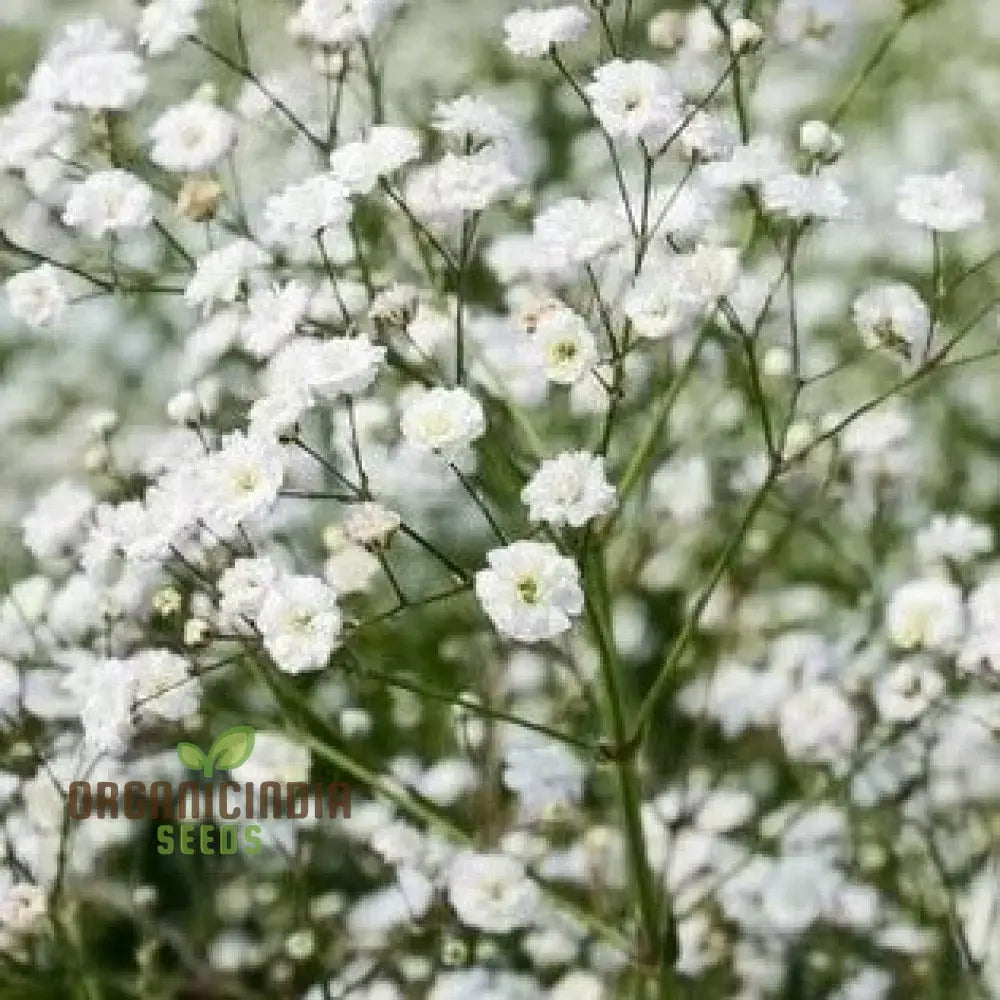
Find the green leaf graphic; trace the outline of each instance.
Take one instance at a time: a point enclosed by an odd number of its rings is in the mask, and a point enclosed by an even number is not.
[[[213,766],[226,770],[236,768],[245,762],[251,755],[254,744],[254,730],[249,726],[243,725],[230,728],[224,732],[214,741],[208,755],[208,767],[205,771],[206,776],[211,776],[211,770]]]
[[[185,767],[196,770],[200,770],[205,766],[206,758],[202,750],[195,744],[188,742],[180,742],[177,747],[177,753],[180,760]]]

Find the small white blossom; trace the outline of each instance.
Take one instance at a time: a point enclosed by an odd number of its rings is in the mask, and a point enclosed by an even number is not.
[[[321,669],[326,665],[331,653],[339,644],[343,619],[336,603],[336,592],[316,577],[291,575],[281,577],[275,582],[265,598],[256,621],[264,639],[264,645],[280,669],[292,674]]]
[[[824,682],[816,682],[793,694],[781,705],[779,725],[782,742],[788,755],[794,760],[836,764],[848,759],[856,744],[858,731],[858,718],[848,701],[836,687]]]
[[[258,358],[268,357],[290,337],[295,333],[297,326],[303,319],[309,306],[312,294],[311,289],[301,281],[292,280],[282,287],[265,288],[254,291],[247,300],[247,314],[241,325],[240,336],[244,346],[249,353]]]
[[[396,512],[374,502],[366,502],[352,506],[345,517],[344,530],[346,537],[351,541],[364,546],[384,546],[401,524],[401,518]]]
[[[673,85],[666,72],[653,64],[642,60],[626,61],[617,59],[596,68],[593,81],[585,87],[595,116],[611,137],[645,140],[654,144],[667,138],[680,124],[683,114],[682,95]]]
[[[890,638],[895,645],[904,649],[922,648],[946,652],[952,650],[961,637],[964,629],[964,612],[961,593],[957,587],[946,580],[936,577],[929,577],[911,581],[897,588],[891,596],[886,612],[886,626]]]
[[[877,679],[874,690],[874,698],[880,717],[888,722],[909,722],[919,717],[944,692],[944,681],[940,674],[927,664],[912,660],[908,660],[896,665],[886,674]]]
[[[448,389],[438,387],[423,391],[409,402],[402,413],[401,430],[406,441],[417,448],[438,454],[447,461],[454,461],[467,453],[472,443],[483,435],[486,427],[485,418],[481,405],[469,392],[462,388]]]
[[[121,110],[134,106],[146,91],[148,80],[143,71],[143,62],[136,54],[124,48],[124,35],[97,18],[67,24],[58,41],[48,50],[29,81],[27,96],[55,105],[86,109],[90,111]]]
[[[115,169],[92,174],[86,180],[72,188],[63,215],[63,221],[68,226],[78,228],[91,237],[98,238],[110,232],[145,228],[152,222],[152,191],[144,182],[125,171]]]
[[[332,151],[330,158],[330,167],[333,178],[343,185],[350,194],[361,195],[369,193],[376,185],[380,177],[387,177],[419,158],[421,149],[419,136],[409,128],[386,125],[374,125],[364,139],[342,145]]]
[[[912,175],[904,179],[898,187],[896,205],[899,216],[906,221],[939,232],[955,232],[970,228],[982,222],[986,208],[981,196],[957,170],[940,175]]]
[[[598,360],[597,348],[593,335],[580,315],[566,307],[546,311],[539,317],[534,338],[540,352],[547,379],[560,384],[574,384],[586,375]]]
[[[763,190],[764,204],[769,210],[782,213],[793,219],[799,220],[807,218],[834,220],[844,218],[849,206],[849,200],[837,181],[823,173],[809,176],[793,173],[787,173],[765,180]]]
[[[42,264],[35,268],[21,272],[6,280],[4,287],[11,313],[15,318],[35,328],[42,328],[51,326],[60,320],[68,308],[68,296],[61,282],[56,268],[48,264]]]
[[[537,885],[526,876],[523,866],[512,858],[499,854],[478,854],[463,851],[454,861],[448,870],[448,897],[460,920],[468,926],[491,933],[504,934],[531,923],[540,904],[540,891]]]
[[[554,638],[572,627],[572,618],[578,616],[583,608],[583,595],[576,566],[571,560],[561,555],[553,544],[546,542],[519,541],[487,553],[488,568],[476,573],[475,592],[484,610],[500,633],[521,641],[532,642]]]
[[[936,515],[928,526],[916,534],[916,549],[923,562],[932,564],[948,560],[963,565],[993,550],[993,531],[988,525],[975,521],[967,515],[960,513],[953,516]]]
[[[331,400],[343,395],[355,395],[366,391],[373,383],[386,354],[386,349],[372,344],[366,337],[335,337],[327,340],[298,336],[286,342],[271,359],[265,375],[265,384],[274,395],[283,397],[298,396],[303,392],[311,398]]]
[[[320,45],[332,47],[349,47],[358,40],[370,38],[375,32],[402,4],[404,0],[304,0],[299,9],[288,22],[288,30],[294,37],[307,39]]]
[[[471,154],[460,156],[448,152],[436,163],[416,169],[409,177],[406,187],[406,198],[412,210],[422,216],[449,220],[466,212],[478,212],[509,196],[520,182],[512,171],[507,158],[489,147]]]
[[[853,304],[853,317],[865,347],[871,349],[882,348],[891,350],[909,361],[917,362],[924,358],[930,335],[930,312],[920,296],[911,286],[904,283],[891,283],[873,287],[858,297]]]
[[[568,525],[578,527],[612,510],[615,504],[615,489],[607,482],[602,458],[587,452],[579,451],[560,455],[553,459],[544,461],[521,493],[521,499],[529,508],[529,518],[534,522],[543,521],[554,526]]]
[[[232,147],[236,138],[236,121],[232,115],[208,100],[194,98],[170,108],[154,123],[150,130],[153,146],[150,152],[151,160],[168,171],[180,173],[205,170],[215,165]]]
[[[539,57],[547,55],[552,47],[571,43],[582,37],[588,26],[588,19],[585,13],[573,3],[541,10],[526,8],[511,13],[504,19],[505,41],[506,47],[512,54],[527,57]]]
[[[270,509],[276,500],[284,478],[284,456],[280,447],[265,438],[253,437],[236,432],[224,440],[222,448],[208,457],[200,479],[203,495],[199,499],[214,530],[228,533],[238,524],[258,517]]]
[[[172,51],[188,36],[197,33],[197,15],[202,8],[203,0],[154,0],[141,10],[138,27],[138,39],[150,56],[162,55]]]
[[[567,198],[553,204],[536,217],[534,225],[534,238],[538,246],[542,260],[548,261],[554,271],[570,265],[592,261],[624,242],[626,235],[625,224],[619,213],[604,201],[587,201],[577,198]]]
[[[266,202],[263,214],[266,231],[271,242],[282,245],[294,245],[298,242],[313,239],[324,230],[344,225],[349,219],[351,208],[348,198],[348,189],[337,179],[327,174],[319,174],[286,188],[278,194],[271,196]]]
[[[184,297],[189,304],[201,306],[205,312],[216,303],[232,303],[238,298],[242,289],[252,276],[267,266],[270,262],[268,255],[250,240],[239,238],[230,243],[199,258],[194,276],[189,281]]]

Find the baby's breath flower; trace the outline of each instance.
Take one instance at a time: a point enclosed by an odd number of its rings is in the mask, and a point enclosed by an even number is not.
[[[588,17],[576,4],[568,4],[545,9],[521,8],[504,19],[505,45],[512,54],[527,57],[540,57],[546,55],[552,48],[578,40],[588,28]]]

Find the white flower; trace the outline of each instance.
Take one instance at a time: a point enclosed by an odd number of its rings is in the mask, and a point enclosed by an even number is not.
[[[977,557],[988,554],[993,548],[993,531],[988,525],[975,521],[967,515],[960,513],[953,516],[935,515],[929,526],[916,533],[916,549],[921,559],[928,563],[937,563],[948,560],[961,564],[968,563]]]
[[[738,56],[753,51],[760,46],[764,36],[763,29],[755,22],[746,18],[738,18],[730,25],[730,47],[732,52]]]
[[[683,113],[683,99],[681,93],[675,88],[666,72],[653,64],[642,60],[626,61],[616,59],[597,68],[592,82],[586,86],[585,91],[591,102],[592,112],[610,136],[644,140],[654,143],[667,138],[681,122]]]
[[[908,582],[897,588],[891,596],[886,612],[886,627],[891,641],[900,648],[909,649],[920,647],[945,652],[951,651],[961,638],[964,628],[964,611],[960,589],[948,581],[937,577],[927,577]]]
[[[830,683],[816,682],[788,696],[780,708],[780,735],[786,751],[791,759],[807,762],[838,764],[848,758],[857,743],[858,725],[857,715],[839,690]]]
[[[433,452],[452,463],[464,456],[473,442],[483,435],[486,427],[485,418],[480,402],[463,388],[448,389],[436,387],[419,393],[405,406],[401,419],[401,428],[404,439],[411,445],[419,449]]]
[[[323,577],[340,594],[364,592],[370,587],[377,576],[381,574],[382,568],[376,556],[360,545],[345,544],[331,553],[324,566]]]
[[[689,157],[696,157],[701,163],[716,160],[728,160],[738,140],[738,135],[730,124],[722,115],[700,111],[693,115],[685,128],[678,138],[682,148]]]
[[[374,125],[365,139],[345,144],[333,150],[330,156],[330,167],[333,178],[343,185],[350,194],[363,195],[371,191],[381,177],[386,177],[419,158],[421,146],[419,136],[409,128],[386,125]]]
[[[130,229],[143,229],[152,221],[152,191],[144,182],[125,171],[115,169],[95,173],[71,189],[63,216],[64,223],[68,226],[78,228],[90,236],[97,238],[107,233]]]
[[[304,391],[312,397],[331,400],[341,395],[355,395],[363,392],[371,386],[385,357],[386,349],[372,344],[366,337],[337,337],[327,340],[298,336],[288,341],[272,358],[265,375],[265,383],[273,394],[287,397]]]
[[[219,615],[225,627],[234,627],[240,624],[242,618],[255,619],[269,590],[278,577],[278,571],[272,562],[265,558],[242,558],[236,560],[233,565],[223,573],[219,580]]]
[[[155,0],[142,8],[137,31],[139,40],[149,55],[154,56],[165,54],[173,50],[188,36],[197,33],[197,14],[201,9],[204,0]]]
[[[218,302],[231,303],[238,298],[242,288],[254,273],[260,271],[270,263],[268,255],[250,240],[239,238],[230,243],[199,258],[194,276],[190,280],[184,294],[185,299],[189,304],[202,306],[206,311],[209,306]]]
[[[551,48],[578,40],[586,32],[588,25],[587,15],[573,3],[541,10],[526,8],[511,13],[504,19],[505,45],[512,54],[527,57],[539,57],[547,55]]]
[[[874,688],[875,703],[881,718],[889,722],[909,722],[919,717],[944,692],[944,681],[940,674],[927,664],[912,659],[895,665],[888,673],[879,677]]]
[[[683,524],[691,525],[703,519],[711,508],[713,497],[711,467],[702,455],[687,457],[676,457],[659,467],[653,474],[649,482],[650,504],[654,510],[663,510]]]
[[[1000,631],[1000,576],[993,575],[986,578],[976,586],[969,596],[969,607],[970,623],[975,631]]]
[[[35,328],[53,326],[65,313],[69,304],[67,294],[61,283],[57,269],[49,264],[42,264],[37,267],[14,275],[6,281],[4,286],[11,314],[17,319]]]
[[[238,524],[266,513],[276,501],[284,476],[284,456],[281,447],[267,438],[248,436],[236,431],[224,439],[222,448],[206,458],[199,484],[204,494],[199,499],[214,530],[228,532]]]
[[[401,524],[401,518],[396,512],[374,502],[367,502],[351,506],[344,521],[344,533],[349,540],[364,546],[384,546]]]
[[[404,0],[304,0],[300,8],[288,23],[288,31],[295,37],[308,39],[318,44],[331,47],[347,47],[361,39],[371,37],[380,25],[386,21],[402,4]]]
[[[488,568],[477,572],[475,579],[475,592],[484,610],[500,633],[520,641],[533,642],[553,638],[568,630],[572,624],[571,618],[579,615],[583,608],[583,593],[579,583],[579,574],[573,561],[561,555],[553,544],[547,542],[517,541],[503,548],[491,550],[487,555]]]
[[[212,102],[197,97],[169,108],[150,128],[153,146],[150,152],[151,160],[168,171],[181,173],[205,170],[216,164],[233,146],[236,136],[236,122],[233,116]]]
[[[581,762],[566,746],[525,731],[517,734],[504,752],[503,784],[518,795],[521,818],[525,820],[538,819],[554,806],[573,805],[582,799],[586,770]]]
[[[566,524],[576,528],[612,510],[615,504],[615,489],[607,482],[601,457],[582,451],[560,454],[554,459],[544,461],[521,493],[521,500],[529,506],[529,518],[534,522],[543,521],[555,526]]]
[[[406,188],[406,198],[412,210],[421,216],[451,218],[465,212],[481,211],[510,194],[519,182],[506,159],[491,147],[462,157],[448,152],[436,163],[416,169],[409,178]]]
[[[27,935],[39,929],[45,922],[48,912],[48,892],[44,886],[27,882],[15,883],[9,881],[10,876],[6,874],[5,883],[0,890],[0,932],[16,935]]]
[[[304,317],[309,306],[313,291],[303,282],[292,280],[282,287],[273,287],[253,291],[247,302],[247,317],[242,321],[240,335],[245,349],[257,358],[263,358],[270,355],[295,332],[297,325]]]
[[[147,649],[137,653],[127,661],[134,683],[133,688],[136,712],[140,718],[149,718],[173,721],[181,721],[195,713],[199,705],[200,684],[196,677],[191,674],[190,665],[185,658],[167,650],[159,649]]]
[[[22,522],[24,544],[37,558],[43,560],[55,558],[81,540],[85,523],[94,507],[95,499],[90,491],[67,480],[61,480],[36,498],[33,508],[24,518]]]
[[[538,319],[534,339],[539,349],[547,378],[554,382],[567,385],[575,383],[585,376],[596,363],[598,356],[595,340],[582,317],[571,309],[563,307],[544,311]]]
[[[316,577],[290,575],[279,578],[266,596],[257,619],[257,624],[264,638],[264,645],[280,669],[292,675],[325,667],[331,653],[339,644],[343,618],[336,603],[336,592]]]
[[[121,32],[95,18],[68,24],[58,42],[49,49],[32,75],[28,88],[28,96],[51,104],[92,110],[121,110],[135,105],[146,91],[147,83],[142,61],[136,54],[123,48],[124,38]]]
[[[701,170],[701,176],[710,187],[733,190],[746,186],[757,185],[788,172],[788,162],[778,141],[767,135],[752,138],[748,144],[735,147],[729,160],[707,163]]]
[[[346,186],[337,179],[327,174],[318,174],[299,183],[288,186],[281,193],[271,196],[266,202],[263,213],[265,227],[270,241],[282,245],[293,245],[298,242],[315,238],[323,230],[341,226],[349,219],[351,209]]]
[[[928,308],[915,290],[906,283],[890,283],[873,287],[858,297],[853,304],[853,317],[864,344],[869,349],[886,348],[911,361],[919,361],[924,357],[930,334],[930,316]]]
[[[815,218],[820,219],[842,219],[847,212],[849,201],[841,186],[831,177],[824,173],[807,176],[794,173],[787,173],[765,180],[763,190],[764,204],[769,210],[782,213],[793,219]]]
[[[460,920],[468,926],[491,933],[504,934],[532,923],[540,904],[540,891],[535,883],[527,878],[522,863],[504,855],[463,852],[455,858],[448,872],[448,897]]]
[[[699,245],[693,253],[664,258],[658,255],[650,257],[634,285],[627,291],[623,303],[624,312],[631,320],[639,337],[656,339],[674,334],[686,328],[708,307],[714,307],[717,301],[735,288],[740,276],[739,251],[729,247],[706,245]]]
[[[800,148],[811,156],[828,163],[837,159],[843,150],[844,145],[843,138],[823,121],[815,120],[810,120],[805,122],[800,126],[799,137]]]
[[[905,178],[898,187],[896,205],[899,216],[906,221],[938,232],[958,232],[983,222],[985,207],[981,196],[956,170],[942,175],[912,175]]]
[[[65,136],[72,124],[72,116],[67,112],[58,110],[43,100],[22,100],[11,106],[0,118],[0,170],[25,169],[35,160],[52,150]]]
[[[553,204],[536,217],[534,224],[534,237],[542,260],[551,261],[551,270],[556,271],[568,265],[588,262],[604,254],[622,243],[626,236],[624,223],[619,213],[607,203],[602,201],[590,202],[577,198],[567,198]]]

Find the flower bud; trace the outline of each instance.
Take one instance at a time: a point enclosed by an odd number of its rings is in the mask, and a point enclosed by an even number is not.
[[[182,598],[180,593],[175,587],[170,586],[159,589],[155,594],[152,601],[152,609],[157,616],[165,618],[174,615],[180,610],[182,603]]]
[[[183,637],[185,645],[191,647],[202,645],[206,640],[210,630],[209,624],[206,620],[199,618],[191,618],[185,623]]]
[[[824,163],[832,163],[839,157],[843,149],[843,138],[822,121],[812,120],[803,123],[800,129],[799,142],[802,150]]]
[[[176,394],[167,402],[166,411],[169,418],[176,423],[183,425],[197,423],[202,415],[201,405],[195,393],[189,390],[185,390]]]
[[[102,438],[114,430],[118,424],[118,416],[115,411],[108,409],[95,411],[87,420],[86,427],[88,435],[93,438]]]
[[[739,18],[734,21],[730,27],[730,45],[733,55],[742,55],[750,53],[759,48],[763,40],[763,31],[757,23],[747,18]]]
[[[664,10],[655,15],[648,24],[648,37],[651,45],[662,50],[671,51],[678,47],[683,39],[685,28],[685,20],[683,14],[676,11]]]
[[[107,445],[103,442],[98,442],[90,448],[85,451],[83,458],[83,464],[86,471],[93,473],[100,472],[107,468],[110,457],[110,453]]]
[[[213,178],[188,177],[179,191],[176,203],[176,210],[178,214],[192,221],[203,222],[212,219],[216,214],[223,192],[220,184]]]

